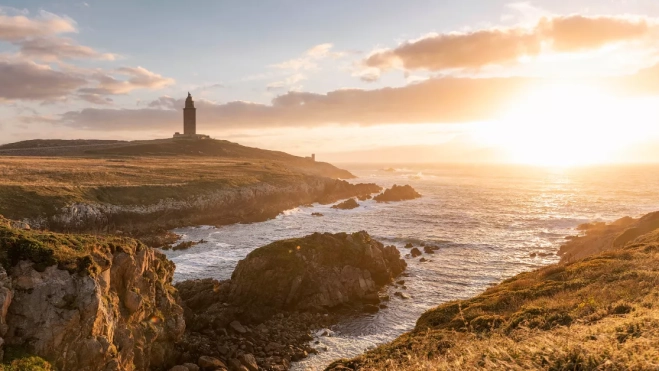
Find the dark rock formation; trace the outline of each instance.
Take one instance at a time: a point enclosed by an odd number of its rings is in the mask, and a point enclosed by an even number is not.
[[[406,263],[401,259],[398,250],[392,246],[385,247],[380,242],[373,240],[365,231],[352,234],[322,234],[318,233],[302,238],[279,241],[253,251],[243,260],[239,262],[232,276],[231,301],[268,313],[273,310],[292,309],[303,310],[325,308],[331,308],[363,298],[368,294],[376,292],[383,285],[389,283],[405,269]]]
[[[411,251],[411,255],[414,259],[415,258],[422,255],[421,251],[417,248],[413,248]]]
[[[384,191],[383,193],[376,196],[373,198],[378,202],[393,202],[397,201],[410,200],[423,197],[417,192],[409,185],[402,186],[394,185],[393,187]]]
[[[317,212],[315,212],[311,214],[312,216],[317,217],[323,217],[324,215],[324,214]]]
[[[351,198],[341,203],[332,206],[332,209],[347,210],[349,210],[354,209],[359,207],[359,203],[353,198]]]
[[[306,344],[313,338],[309,335],[310,330],[321,329],[335,323],[339,315],[331,309],[356,308],[373,313],[379,310],[380,300],[388,300],[388,296],[379,298],[378,289],[391,281],[405,269],[406,265],[395,246],[386,247],[374,240],[365,231],[352,234],[315,234],[302,238],[279,241],[255,250],[239,263],[230,280],[220,282],[211,279],[186,281],[176,285],[182,300],[188,327],[184,339],[179,345],[181,356],[177,363],[196,361],[200,356],[215,357],[231,368],[240,365],[252,370],[255,364],[264,369],[288,369],[289,362],[302,359],[316,351]]]

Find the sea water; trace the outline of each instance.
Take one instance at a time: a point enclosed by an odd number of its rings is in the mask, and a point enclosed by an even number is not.
[[[303,236],[316,232],[352,232],[364,230],[385,244],[397,246],[403,256],[410,251],[404,247],[409,241],[417,247],[421,242],[441,247],[434,255],[424,255],[428,262],[407,258],[409,277],[404,277],[406,289],[391,287],[387,289],[391,297],[388,307],[375,314],[357,316],[337,325],[332,336],[318,338],[320,353],[294,365],[296,370],[319,370],[335,359],[355,356],[369,348],[390,340],[411,329],[424,311],[447,301],[472,297],[488,287],[516,274],[559,261],[556,251],[568,235],[574,235],[579,224],[592,221],[611,221],[627,215],[636,217],[648,212],[659,210],[659,166],[621,166],[562,169],[521,166],[452,166],[414,165],[385,169],[371,165],[344,166],[358,177],[350,182],[372,182],[384,187],[409,184],[424,196],[420,199],[395,203],[360,202],[360,208],[348,211],[331,209],[331,205],[315,205],[286,211],[273,220],[251,224],[237,224],[219,227],[202,226],[174,230],[186,241],[207,241],[188,250],[165,252],[176,263],[175,281],[202,278],[228,279],[239,260],[256,248],[277,240]],[[404,300],[392,295],[397,290],[405,293],[412,299]],[[315,217],[311,213],[323,213],[324,217]]]

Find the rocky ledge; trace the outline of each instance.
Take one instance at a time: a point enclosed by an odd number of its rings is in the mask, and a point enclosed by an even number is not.
[[[253,360],[257,366],[267,370],[287,370],[290,363],[301,359],[316,351],[308,345],[311,330],[322,329],[334,323],[346,310],[373,311],[380,299],[378,292],[383,286],[393,281],[407,266],[394,246],[386,247],[363,232],[350,234],[315,234],[302,238],[279,241],[255,250],[239,263],[230,280],[219,282],[211,279],[187,281],[177,284],[183,303],[188,328],[183,342],[179,343],[180,363],[197,362],[202,357],[212,357],[230,369],[241,365],[251,370],[247,364]]]
[[[349,210],[354,209],[359,207],[359,203],[353,198],[349,199],[333,206],[332,205],[332,209],[347,210]]]
[[[25,221],[36,228],[79,233],[110,233],[128,235],[138,238],[153,247],[158,247],[175,242],[168,238],[167,230],[184,226],[199,225],[221,225],[264,221],[275,217],[283,211],[301,205],[314,203],[329,204],[339,200],[357,196],[366,197],[373,193],[380,192],[382,188],[374,184],[353,184],[340,180],[311,176],[306,176],[301,179],[281,184],[258,183],[253,185],[233,188],[221,187],[214,184],[207,184],[204,192],[179,199],[169,198],[159,199],[157,203],[141,205],[102,203],[75,203],[59,209],[52,215],[46,215],[35,218],[26,218]],[[185,189],[175,190],[177,194],[186,194]]]
[[[42,364],[27,357],[28,361],[16,360],[17,355],[34,355],[44,358],[60,371],[133,370],[161,369],[172,363],[175,355],[174,344],[181,339],[185,329],[183,310],[177,301],[176,291],[171,284],[174,266],[165,256],[135,240],[127,238],[61,234],[28,230],[28,226],[0,218],[0,345],[6,356],[4,362],[13,362],[10,369],[34,369],[24,364]]]
[[[423,196],[420,194],[409,185],[399,186],[395,184],[392,188],[386,189],[383,193],[376,196],[373,198],[378,202],[392,202],[408,200],[417,199]]]

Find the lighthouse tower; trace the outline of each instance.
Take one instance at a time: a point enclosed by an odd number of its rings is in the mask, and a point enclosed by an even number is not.
[[[192,136],[196,134],[196,109],[190,93],[188,91],[188,95],[185,104],[183,118],[184,116],[184,130],[183,134]]]
[[[188,91],[188,95],[185,101],[185,105],[183,109],[183,123],[184,129],[183,134],[176,132],[173,137],[176,140],[197,140],[210,139],[209,135],[197,134],[196,127],[196,109],[191,95]]]

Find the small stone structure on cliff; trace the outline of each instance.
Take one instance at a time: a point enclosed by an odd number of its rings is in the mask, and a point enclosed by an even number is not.
[[[199,140],[203,139],[207,139],[211,138],[207,135],[199,134],[196,133],[196,109],[191,95],[188,91],[188,95],[185,102],[184,113],[183,117],[184,119],[184,130],[182,135],[177,131],[174,135],[174,139],[195,139]]]

